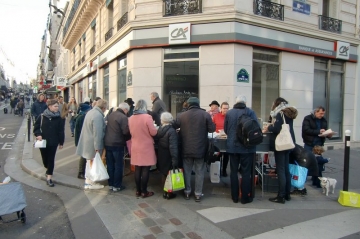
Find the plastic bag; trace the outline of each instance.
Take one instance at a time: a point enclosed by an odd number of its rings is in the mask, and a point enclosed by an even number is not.
[[[184,189],[185,189],[185,185],[183,172],[182,169],[176,169],[171,171],[171,179],[173,191],[178,191]]]
[[[91,166],[90,173],[90,177],[89,179],[94,182],[101,181],[103,181],[109,179],[109,176],[105,167],[101,159],[99,152],[97,152],[93,161],[92,168]]]
[[[172,186],[171,175],[171,170],[170,170],[166,178],[164,186],[164,191],[167,192],[173,192]]]

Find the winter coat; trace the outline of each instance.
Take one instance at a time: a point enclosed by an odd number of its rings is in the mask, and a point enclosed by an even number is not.
[[[110,146],[117,147],[126,146],[126,141],[130,139],[130,135],[128,123],[128,118],[122,109],[118,109],[114,111],[109,115],[108,113],[108,120],[105,133],[104,142],[105,146]]]
[[[294,131],[293,126],[293,121],[297,116],[298,113],[295,107],[288,107],[286,108],[281,110],[281,112],[283,112],[286,123],[287,124],[289,125],[290,133],[294,144],[296,143]],[[276,116],[276,118],[274,124],[270,124],[268,127],[268,131],[273,133],[274,135],[273,140],[270,141],[270,145],[269,146],[271,151],[275,151],[275,141],[276,137],[280,132],[282,128],[283,120],[281,113],[279,112]]]
[[[18,100],[16,99],[14,99],[10,101],[10,104],[11,108],[15,108],[16,104],[17,106]]]
[[[228,111],[225,117],[224,126],[224,131],[227,135],[227,152],[230,153],[255,153],[256,151],[256,146],[249,147],[245,147],[242,143],[239,142],[236,135],[238,118],[242,115],[246,113],[248,116],[257,121],[257,117],[255,113],[252,109],[245,107],[247,106],[243,103],[236,103],[232,109]]]
[[[103,143],[105,131],[105,124],[104,115],[101,109],[96,106],[86,114],[81,132],[76,152],[76,154],[86,159],[93,159],[95,156],[96,150],[100,152],[104,147]]]
[[[297,144],[296,144],[294,149],[290,151],[289,158],[289,163],[291,164],[295,164],[295,160],[298,164],[298,165],[304,167],[308,169],[308,176],[318,176],[319,171],[318,168],[318,163],[316,159],[314,154],[305,149],[301,146]]]
[[[41,116],[36,119],[34,126],[33,132],[36,137],[38,136],[42,136],[43,137],[41,138],[46,140],[46,146],[54,146],[63,145],[64,143],[65,135],[64,130],[64,121],[60,118],[62,117],[55,117],[49,118],[45,116]]]
[[[154,141],[153,136],[157,135],[157,130],[153,123],[152,117],[145,112],[143,113],[138,113],[135,111],[133,115],[129,119],[129,128],[131,136],[131,164],[139,166],[150,166],[156,164],[156,158],[154,146]]]
[[[173,126],[171,125],[166,125],[164,126],[160,126],[157,133],[158,143],[158,159],[157,157],[158,163],[158,168],[160,172],[164,175],[167,175],[168,171],[172,168],[173,165],[178,165],[178,138],[177,133]]]
[[[75,146],[78,146],[78,144],[80,136],[84,121],[85,117],[87,112],[81,112],[75,117],[74,121],[75,119],[75,129],[74,134],[75,142]]]
[[[152,111],[158,115],[160,119],[161,113],[162,113],[166,111],[166,106],[164,102],[158,97],[153,101]]]
[[[47,107],[46,103],[43,101],[39,102],[41,101],[37,101],[35,102],[34,102],[32,106],[31,111],[32,116],[34,116],[36,120],[40,114],[41,115],[47,108]]]
[[[153,122],[155,122],[156,125],[159,126],[161,125],[161,121],[159,115],[156,113],[149,110],[147,110],[147,112],[150,116],[151,115]]]
[[[182,154],[184,158],[204,158],[208,147],[208,133],[211,133],[215,131],[215,126],[211,119],[211,117],[206,111],[195,105],[191,105],[186,112],[181,113],[177,119],[175,124],[176,128],[180,128],[180,135],[182,142]]]
[[[24,109],[24,102],[20,102],[17,104],[17,108],[20,109]]]
[[[319,136],[318,135],[320,134],[320,130],[318,130],[316,122],[316,118],[314,114],[312,112],[312,114],[305,116],[302,125],[302,135],[303,141],[306,145],[313,146],[314,138]],[[320,129],[324,129],[326,130],[328,129],[328,125],[327,121],[324,117],[320,119],[321,124]],[[320,140],[322,144],[319,146],[323,146],[325,141],[325,137],[320,137]]]

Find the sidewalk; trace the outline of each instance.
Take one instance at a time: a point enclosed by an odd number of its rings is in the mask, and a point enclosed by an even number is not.
[[[322,209],[343,210],[347,209],[337,204],[337,198],[342,185],[343,150],[326,151],[326,157],[331,157],[331,161],[327,166],[324,176],[336,178],[338,182],[335,194],[326,197],[321,194],[321,190],[310,186],[312,181],[308,180],[306,187],[308,193],[307,197],[294,196],[290,203],[282,204],[269,203],[268,198],[274,196],[274,193],[264,193],[264,197],[261,197],[261,189],[257,185],[254,202],[246,205],[232,203],[230,192],[230,181],[229,176],[221,179],[219,184],[211,183],[207,172],[204,181],[204,196],[201,203],[196,203],[193,197],[187,201],[183,199],[181,191],[175,199],[165,201],[162,197],[161,173],[154,172],[150,174],[149,190],[156,192],[153,197],[143,199],[135,197],[135,183],[134,176],[129,169],[129,161],[126,162],[126,175],[123,179],[123,183],[126,187],[124,191],[113,193],[106,187],[100,190],[86,191],[87,196],[107,229],[113,238],[233,238],[237,238],[235,232],[230,234],[215,224],[217,219],[224,216],[215,211],[208,214],[200,212],[216,207],[227,207],[231,210],[237,210],[242,208],[246,211],[255,210],[259,213],[271,210],[282,209],[290,210],[297,209]],[[84,180],[77,179],[79,157],[75,155],[74,139],[71,135],[68,120],[66,126],[66,136],[64,148],[57,152],[53,179],[54,183],[83,190]],[[22,168],[31,175],[45,180],[41,157],[39,149],[33,149],[32,156],[22,162]],[[351,149],[350,191],[360,192],[360,184],[357,179],[360,162],[355,159],[355,155],[359,155],[360,149]],[[33,142],[26,142],[27,147]]]

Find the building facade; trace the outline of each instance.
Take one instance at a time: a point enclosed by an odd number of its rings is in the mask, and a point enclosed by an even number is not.
[[[173,115],[180,111],[182,102],[192,95],[200,98],[201,107],[208,109],[211,100],[226,101],[233,106],[235,97],[239,94],[245,94],[248,100],[247,105],[254,109],[260,121],[267,121],[272,103],[279,96],[288,100],[290,104],[297,107],[299,115],[294,124],[297,143],[302,144],[301,133],[302,120],[315,107],[321,105],[326,108],[326,115],[330,128],[339,133],[327,143],[328,147],[339,147],[343,145],[345,129],[351,129],[353,142],[360,141],[360,128],[356,124],[360,118],[358,73],[360,0],[317,0],[297,1],[283,0],[275,1],[253,0],[192,0],[188,1],[182,0],[74,0],[69,3],[62,26],[62,36],[61,45],[70,52],[66,57],[69,94],[81,102],[84,97],[88,96],[92,98],[99,96],[109,101],[110,107],[115,106],[129,97],[135,100],[146,99],[150,108],[150,92],[157,91]]]

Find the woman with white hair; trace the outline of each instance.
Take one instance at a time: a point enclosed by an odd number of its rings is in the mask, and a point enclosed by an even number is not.
[[[157,130],[153,123],[152,117],[147,113],[147,105],[145,100],[141,99],[137,101],[133,115],[129,119],[129,128],[132,142],[131,147],[131,164],[136,166],[135,167],[136,196],[143,198],[153,196],[155,192],[150,192],[147,190],[147,186],[149,178],[150,167],[156,164],[156,158],[154,146],[154,141],[153,136],[157,135]]]
[[[158,130],[157,135],[159,141],[158,146],[158,167],[159,171],[163,174],[163,186],[164,184],[168,173],[171,168],[176,169],[178,166],[178,136],[175,129],[172,124],[173,120],[172,116],[169,112],[165,112],[161,114],[161,125]],[[163,197],[165,199],[171,199],[176,197],[176,194],[164,192]]]

